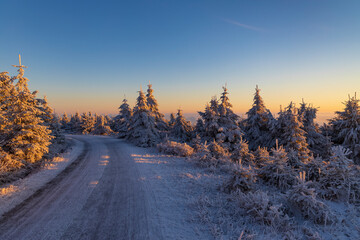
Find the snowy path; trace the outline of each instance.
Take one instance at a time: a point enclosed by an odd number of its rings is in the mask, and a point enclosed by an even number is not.
[[[0,239],[171,239],[203,239],[208,237],[201,236],[187,220],[189,212],[186,206],[186,186],[179,184],[181,179],[180,175],[183,170],[181,166],[174,169],[167,163],[173,158],[154,154],[148,155],[149,150],[134,147],[120,140],[108,137],[90,136],[72,136],[77,140],[84,143],[83,153],[69,167],[22,204],[4,217],[0,223]],[[182,158],[180,163],[184,163]]]

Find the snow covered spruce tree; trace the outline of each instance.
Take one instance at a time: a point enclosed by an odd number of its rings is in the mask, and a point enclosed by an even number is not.
[[[232,106],[229,100],[227,88],[223,87],[223,92],[220,98],[220,104],[215,96],[210,100],[210,104],[207,104],[204,112],[198,112],[201,117],[203,122],[203,126],[199,127],[197,133],[201,135],[205,141],[209,141],[210,142],[214,140],[222,144],[226,148],[231,151],[234,147],[233,145],[240,142],[241,138],[243,134],[240,128],[237,123],[239,118],[232,110]],[[203,132],[200,130],[203,129]]]
[[[168,123],[168,124],[170,128],[175,124],[175,118],[176,120],[175,115],[176,114],[172,113],[170,115],[170,119]]]
[[[119,115],[116,116],[114,120],[114,126],[115,124],[114,131],[118,132],[118,137],[121,138],[125,138],[128,133],[128,131],[130,127],[131,119],[132,115],[132,111],[128,103],[126,98],[124,98],[122,103],[119,108]]]
[[[348,149],[352,151],[350,158],[354,158],[353,159],[355,163],[360,164],[360,111],[359,100],[357,99],[355,93],[355,97],[351,97],[344,103],[345,107],[343,111],[336,111],[335,114],[336,116],[332,119],[331,119],[329,123],[331,128],[331,133],[332,139],[335,144],[339,144]]]
[[[154,117],[155,119],[156,128],[160,131],[167,131],[168,129],[168,125],[164,118],[164,115],[159,112],[158,105],[157,101],[154,96],[153,93],[152,85],[149,83],[146,96],[147,100],[147,103],[150,111]]]
[[[211,108],[209,104],[207,104],[204,112],[198,112],[202,119],[203,119],[204,125],[204,132],[202,133],[199,132],[199,134],[203,137],[205,141],[209,141],[215,140],[218,133],[218,127],[219,129],[218,121],[218,117],[215,111]]]
[[[75,114],[71,116],[69,124],[71,133],[76,134],[81,134],[82,132],[82,128],[81,126],[82,122],[80,114],[77,111]]]
[[[226,87],[223,87],[223,92],[220,98],[220,103],[218,107],[218,120],[219,132],[216,137],[218,141],[222,142],[224,146],[225,146],[231,151],[236,144],[240,143],[243,133],[239,127],[237,123],[239,119],[239,116],[235,114],[232,110],[232,105],[228,97],[228,92]]]
[[[330,140],[321,133],[319,124],[315,122],[316,116],[318,109],[311,106],[312,105],[306,104],[303,100],[298,110],[298,114],[303,124],[302,128],[305,132],[305,136],[310,150],[315,154],[322,156],[328,156],[330,153],[330,146],[329,142]]]
[[[3,150],[3,148],[9,140],[8,128],[9,122],[6,114],[9,104],[11,104],[10,97],[16,93],[13,83],[14,79],[9,76],[7,72],[0,72],[0,182],[6,181],[2,179],[2,175],[7,173],[7,172],[15,170],[20,168],[23,166],[23,162],[19,159],[13,157],[7,152]]]
[[[102,115],[98,116],[97,115],[95,125],[91,133],[95,135],[109,135],[113,133],[113,132],[110,127],[111,126],[106,125],[106,120],[104,116]]]
[[[195,136],[199,136],[200,138],[203,137],[204,133],[205,133],[205,129],[204,122],[202,119],[203,118],[198,118],[196,124],[194,128],[194,134]]]
[[[64,113],[63,114],[60,119],[61,129],[66,132],[69,132],[71,130],[70,127],[70,120],[67,115],[68,114]]]
[[[259,170],[259,175],[263,180],[269,184],[274,185],[283,190],[289,189],[295,182],[296,179],[294,175],[295,174],[289,163],[289,159],[285,150],[282,146],[278,146],[276,141],[276,147],[271,149],[271,153],[270,157],[268,161],[262,163],[262,167]]]
[[[37,107],[36,92],[31,93],[27,86],[28,79],[24,77],[24,66],[21,65],[21,60],[19,66],[14,66],[18,68],[18,74],[16,77],[15,91],[13,95],[9,97],[9,101],[12,104],[8,104],[6,112],[8,123],[7,129],[8,137],[7,141],[4,146],[4,150],[5,150],[16,157],[31,163],[38,161],[48,152],[48,147],[52,138],[50,129],[43,124],[43,120],[39,117],[43,114],[39,108]]]
[[[5,135],[6,126],[8,125],[8,121],[5,113],[11,103],[10,101],[10,97],[16,94],[13,82],[14,79],[9,76],[8,77],[8,72],[1,72],[0,75],[0,146],[2,146],[6,140],[6,133]]]
[[[142,90],[139,91],[139,96],[137,100],[136,106],[134,107],[133,114],[129,131],[127,138],[132,142],[138,146],[143,147],[149,147],[154,146],[160,141],[160,137],[159,132],[155,124],[155,119],[148,106],[146,98]]]
[[[191,140],[192,134],[192,127],[190,122],[186,120],[182,113],[182,109],[178,109],[177,118],[176,116],[175,122],[172,128],[171,127],[171,132],[173,137],[181,142],[187,142]]]
[[[51,131],[51,134],[56,142],[60,143],[65,141],[65,138],[61,129],[61,124],[59,118],[54,114],[53,109],[48,105],[48,101],[45,95],[43,99],[37,99],[37,101],[38,107],[42,114],[41,113],[40,117],[42,120],[44,125],[48,127]]]
[[[294,167],[299,167],[300,165],[308,163],[311,159],[310,154],[310,150],[309,150],[305,135],[305,131],[302,129],[303,125],[299,118],[295,105],[291,102],[285,110],[279,113],[278,124],[277,128],[280,133],[280,145],[283,145],[288,152],[289,152],[289,156],[290,162]]]
[[[81,116],[81,122],[82,134],[88,134],[92,132],[94,128],[95,123],[95,119],[91,112],[87,112],[89,113],[83,113]]]
[[[245,132],[245,137],[249,143],[249,147],[251,150],[255,150],[259,147],[271,147],[271,126],[273,119],[271,112],[266,108],[263,100],[260,94],[260,89],[256,85],[253,104],[251,109],[246,113],[248,118],[244,120]]]

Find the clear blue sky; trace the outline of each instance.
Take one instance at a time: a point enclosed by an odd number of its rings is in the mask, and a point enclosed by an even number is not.
[[[341,103],[348,95],[360,90],[360,1],[302,0],[271,1],[267,0],[229,1],[63,1],[27,1],[5,0],[0,2],[0,71],[9,71],[12,75],[17,70],[10,66],[17,63],[18,53],[22,55],[24,65],[29,66],[25,74],[30,80],[30,88],[39,90],[41,95],[47,95],[51,105],[59,112],[68,112],[92,110],[101,113],[116,113],[124,94],[133,105],[141,84],[145,90],[148,80],[152,82],[162,112],[171,112],[180,107],[186,112],[194,112],[202,109],[211,96],[222,93],[221,86],[227,82],[235,112],[245,112],[251,105],[253,92],[256,84],[261,88],[265,102],[271,110],[277,112],[279,104],[286,105],[292,100],[298,103],[302,98],[320,107],[321,112],[331,112],[342,107]]]

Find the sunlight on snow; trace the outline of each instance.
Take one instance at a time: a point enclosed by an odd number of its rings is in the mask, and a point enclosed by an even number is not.
[[[167,161],[163,160],[159,160],[159,156],[151,155],[148,154],[144,155],[135,154],[131,154],[132,157],[134,157],[134,159],[136,162],[137,163],[143,163],[160,164],[164,164],[168,163]]]
[[[13,185],[9,185],[11,186],[3,187],[1,188],[0,193],[1,196],[10,195],[10,194],[15,192],[19,189],[15,186]]]
[[[109,161],[107,160],[103,160],[99,161],[100,163],[99,164],[100,166],[104,166],[108,165]]]
[[[98,181],[94,181],[90,182],[90,184],[91,187],[96,187],[96,186],[98,183]]]

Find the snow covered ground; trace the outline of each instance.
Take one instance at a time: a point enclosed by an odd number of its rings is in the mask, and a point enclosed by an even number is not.
[[[26,178],[16,182],[3,191],[1,199],[2,213],[7,212],[0,221],[0,239],[92,239],[211,239],[211,236],[202,223],[194,220],[193,209],[189,208],[193,198],[191,194],[195,192],[197,185],[193,185],[193,180],[199,177],[191,164],[187,163],[183,158],[171,157],[156,153],[156,150],[139,148],[120,140],[109,137],[91,136],[72,136],[76,143],[72,150],[57,162]],[[8,212],[12,207],[16,208]]]
[[[24,201],[40,189],[47,183],[57,176],[61,172],[75,160],[82,152],[84,147],[83,143],[77,140],[70,137],[70,140],[73,140],[74,144],[66,153],[59,157],[55,157],[53,162],[47,164],[43,167],[34,173],[29,175],[23,179],[18,180],[9,184],[3,185],[0,189],[0,216],[7,212]]]
[[[192,159],[170,156],[159,153],[154,148],[146,149],[137,147],[116,138],[95,136],[72,136],[75,144],[71,150],[56,161],[38,172],[1,189],[0,207],[2,217],[0,221],[0,239],[207,239],[281,239],[285,237],[289,239],[359,239],[359,210],[343,204],[329,203],[340,221],[331,225],[321,226],[300,219],[295,219],[296,227],[286,228],[281,224],[269,226],[258,221],[245,209],[241,208],[237,197],[219,190],[228,177],[228,171],[226,167],[215,169],[198,167]],[[276,190],[265,186],[263,190],[271,199],[281,198]]]

